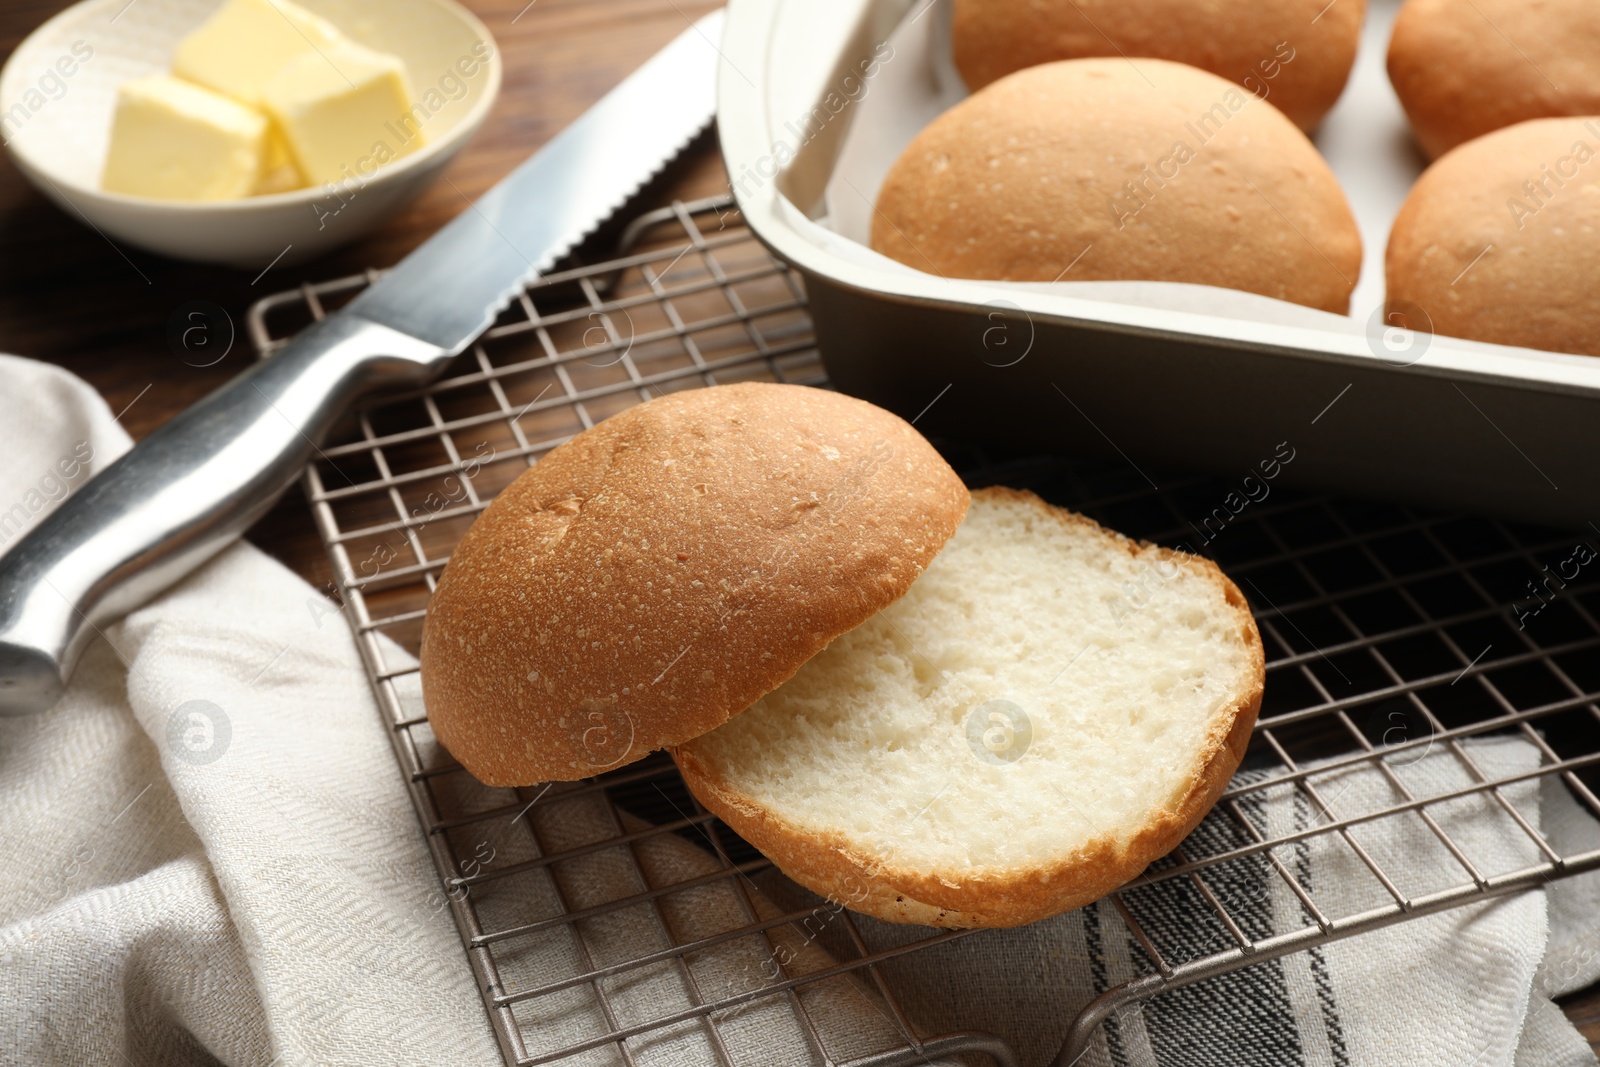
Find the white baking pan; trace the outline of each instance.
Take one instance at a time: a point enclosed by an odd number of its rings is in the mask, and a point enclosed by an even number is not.
[[[1350,197],[1365,239],[1365,266],[1347,318],[1206,285],[1101,282],[1026,284],[953,280],[917,272],[872,253],[861,244],[883,172],[918,129],[965,92],[948,60],[948,0],[731,0],[719,89],[719,130],[735,196],[752,231],[805,278],[826,370],[837,387],[894,409],[931,434],[1125,458],[1142,471],[1175,465],[1257,476],[1271,463],[1282,482],[1580,527],[1600,520],[1600,360],[1428,336],[1384,322],[1382,261],[1389,225],[1422,165],[1382,69],[1397,0],[1373,0],[1356,69],[1343,98],[1315,137]],[[1286,442],[1294,457],[1289,465],[1272,464]]]

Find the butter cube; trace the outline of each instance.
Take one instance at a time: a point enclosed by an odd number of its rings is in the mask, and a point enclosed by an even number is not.
[[[200,201],[225,199],[249,195],[261,179],[270,126],[262,113],[205,88],[165,75],[154,75],[120,85],[102,186],[106,191],[163,199]]]
[[[343,38],[334,25],[287,0],[227,0],[209,19],[180,42],[172,60],[172,73],[258,107],[263,84],[293,59],[328,49]]]
[[[291,58],[262,88],[263,105],[285,136],[301,174],[313,185],[368,176],[377,166],[415,151],[425,141],[420,119],[413,113],[413,101],[404,64],[398,57],[375,51],[349,41],[341,41],[321,52]]]
[[[306,183],[294,161],[286,140],[275,125],[270,124],[261,177],[253,191],[254,195],[265,195],[290,191],[304,187]]]

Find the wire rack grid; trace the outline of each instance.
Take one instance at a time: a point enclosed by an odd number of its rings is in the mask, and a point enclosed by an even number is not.
[[[770,1063],[778,1041],[800,1062],[886,1067],[948,1058],[1018,1067],[1017,1048],[981,1029],[935,1034],[896,996],[890,963],[983,931],[930,931],[883,946],[845,909],[830,910],[826,953],[818,956],[816,901],[774,905],[770,864],[700,806],[662,755],[575,783],[496,791],[475,783],[432,738],[421,704],[414,657],[427,600],[455,542],[496,493],[544,453],[610,414],[663,392],[748,379],[825,385],[800,284],[753,239],[724,200],[676,204],[634,222],[617,259],[538,280],[432,387],[375,401],[346,419],[304,474],[305,491],[506,1063],[646,1063],[652,1041],[688,1042],[693,1062]],[[1235,513],[1215,507],[1233,487],[1212,477],[1164,477],[1158,490],[1122,466],[990,455],[954,447],[946,452],[971,483],[1021,485],[1133,535],[1168,544],[1202,544],[1249,596],[1267,648],[1267,695],[1244,768],[1199,832],[1110,899],[1144,957],[1133,979],[1097,982],[1098,994],[1065,1030],[1057,1063],[1073,1063],[1117,1029],[1128,1005],[1336,940],[1600,868],[1600,850],[1563,853],[1525,809],[1529,788],[1552,783],[1589,813],[1600,816],[1600,566],[1591,566],[1598,537],[1280,491]],[[371,273],[272,295],[252,308],[249,329],[263,355],[370,284]],[[1362,841],[1369,826],[1409,819],[1447,854],[1451,876],[1418,891]],[[1305,860],[1309,847],[1337,849],[1370,878],[1372,895],[1359,907],[1311,883]],[[1460,839],[1460,809],[1469,804],[1522,846],[1523,861],[1488,870]],[[1240,865],[1261,873],[1293,904],[1290,921],[1264,926],[1230,895]],[[836,994],[870,1002],[883,1026],[843,1048],[818,1023]],[[1509,736],[1531,745],[1537,761],[1513,771],[1485,764],[1479,741]],[[1353,770],[1379,776],[1387,799],[1354,809],[1335,791]],[[1180,888],[1191,913],[1179,930],[1154,918],[1154,896]],[[1460,772],[1452,786],[1421,788],[1410,767],[1443,757]],[[1301,817],[1290,827],[1263,816],[1265,798],[1289,794]],[[703,863],[663,862],[662,848],[692,851]],[[726,952],[750,953],[729,978]]]

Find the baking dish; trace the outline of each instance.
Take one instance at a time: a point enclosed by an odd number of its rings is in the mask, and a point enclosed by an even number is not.
[[[1225,505],[1232,513],[1247,504],[1268,463],[1283,483],[1570,526],[1600,521],[1600,437],[1586,431],[1600,415],[1600,360],[1430,336],[1424,324],[1384,320],[1381,257],[1389,223],[1422,165],[1383,72],[1383,56],[1398,0],[1373,0],[1357,65],[1340,104],[1314,137],[1348,192],[1363,233],[1366,263],[1347,318],[1212,287],[1163,283],[1003,283],[952,279],[916,272],[870,252],[844,233],[871,215],[873,155],[880,173],[919,126],[963,94],[948,68],[948,0],[732,0],[721,50],[719,129],[733,193],[753,233],[805,279],[823,361],[835,386],[897,411],[931,434],[1122,459],[1143,473],[1175,464],[1237,475],[1242,491]],[[920,113],[885,117],[885,97],[914,101]],[[855,176],[841,197],[840,171],[848,165]]]

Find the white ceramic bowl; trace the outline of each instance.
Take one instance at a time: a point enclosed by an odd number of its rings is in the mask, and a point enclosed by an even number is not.
[[[303,261],[362,235],[430,185],[484,120],[497,94],[502,76],[501,58],[489,31],[478,19],[450,0],[298,0],[303,6],[326,17],[353,39],[404,58],[417,99],[432,112],[424,127],[429,139],[422,149],[337,188],[323,187],[222,202],[186,203],[109,193],[99,188],[118,84],[166,68],[177,42],[215,9],[222,0],[84,0],[44,23],[17,48],[0,72],[0,126],[11,158],[28,179],[69,214],[102,232],[109,239],[178,258],[223,263],[249,269]]]

